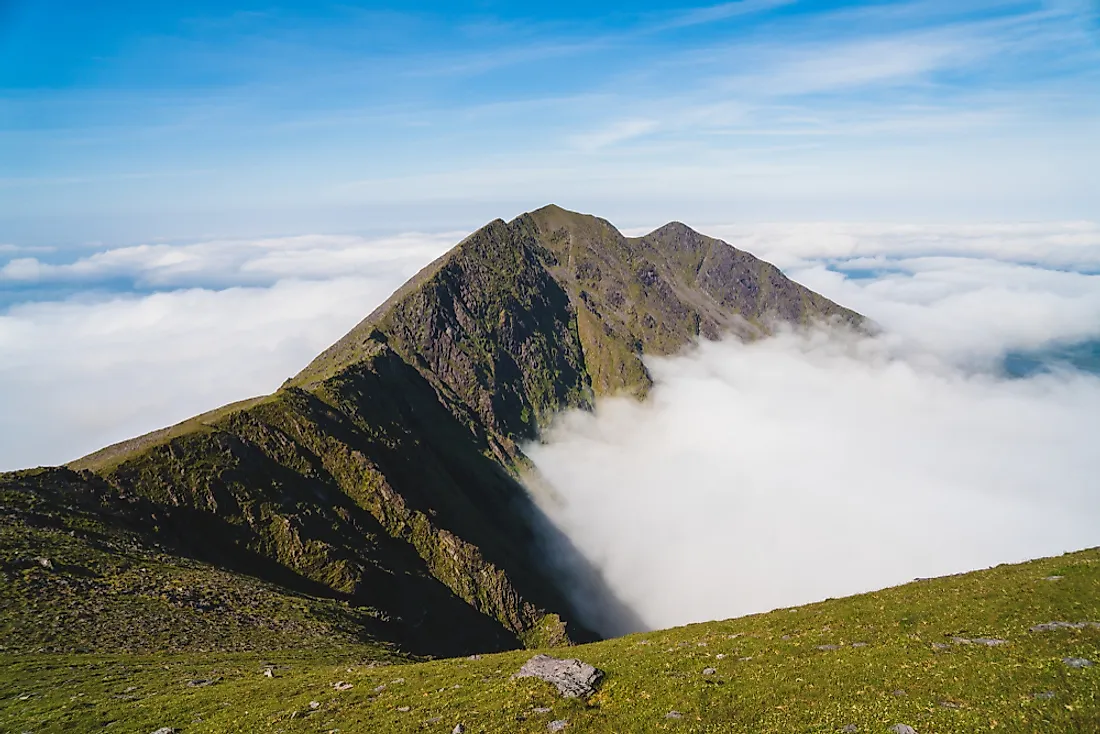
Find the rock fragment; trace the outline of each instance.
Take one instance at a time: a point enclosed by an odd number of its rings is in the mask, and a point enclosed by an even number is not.
[[[680,712],[675,710],[670,710],[665,716],[666,719],[681,719],[684,715]]]
[[[331,686],[338,691],[344,691],[352,689],[354,687],[353,684],[342,681],[338,681]]]
[[[177,734],[178,730],[174,728],[168,727],[161,727],[151,733],[153,734]]]
[[[1043,632],[1054,631],[1064,629],[1080,630],[1089,627],[1096,628],[1100,628],[1100,623],[1096,622],[1081,622],[1073,623],[1062,621],[1054,621],[1046,623],[1038,624],[1028,629],[1032,632]]]
[[[1078,669],[1083,668],[1091,667],[1095,664],[1090,660],[1084,658],[1074,657],[1068,657],[1063,659],[1063,663],[1069,667]]]
[[[568,720],[563,719],[559,720],[555,720],[548,723],[547,727],[548,731],[553,732],[561,731],[565,729],[568,725]]]
[[[458,723],[452,730],[452,734],[464,734],[466,730],[465,726],[461,723]]]
[[[540,654],[530,658],[512,678],[536,677],[555,686],[562,696],[569,698],[587,698],[595,692],[595,685],[603,678],[603,671],[576,659],[560,659],[544,654]]]
[[[713,675],[717,672],[715,668],[711,667],[703,668],[702,674],[705,676],[709,676]]]
[[[858,726],[854,724],[848,724],[841,728],[842,734],[854,734],[859,731]]]
[[[904,724],[895,724],[888,730],[893,734],[917,734],[916,730],[911,726]]]

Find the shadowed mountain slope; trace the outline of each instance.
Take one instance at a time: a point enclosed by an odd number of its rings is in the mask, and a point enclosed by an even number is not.
[[[5,531],[14,539],[33,504],[80,547],[92,548],[95,539],[71,525],[72,509],[92,503],[100,524],[124,522],[120,508],[140,508],[128,531],[148,551],[221,568],[244,584],[259,580],[288,592],[331,601],[343,610],[373,609],[361,633],[405,652],[440,655],[585,641],[594,636],[580,624],[542,556],[552,533],[516,477],[527,464],[520,447],[564,408],[590,408],[597,396],[623,392],[644,397],[651,383],[642,356],[673,353],[695,340],[733,332],[747,339],[766,335],[775,324],[838,321],[859,329],[864,319],[791,281],[769,264],[674,222],[641,238],[625,238],[607,221],[550,206],[506,222],[492,221],[435,261],[274,394],[228,406],[169,428],[103,449],[60,470],[5,476],[1,486],[12,497]],[[548,545],[568,555],[568,543],[559,537]],[[112,625],[107,603],[102,624]]]

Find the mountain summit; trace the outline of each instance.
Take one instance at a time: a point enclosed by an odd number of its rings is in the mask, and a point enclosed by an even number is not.
[[[305,644],[318,636],[375,642],[408,654],[449,655],[592,639],[541,556],[548,529],[517,477],[527,463],[521,448],[565,408],[592,408],[596,397],[621,393],[644,397],[652,384],[643,356],[672,354],[698,338],[767,336],[775,325],[838,321],[859,328],[865,319],[790,280],[767,262],[674,222],[637,239],[624,236],[605,220],[549,206],[510,221],[491,221],[420,272],[352,330],[271,395],[237,403],[91,454],[62,468],[30,470],[0,476],[0,561],[16,569],[36,547],[51,554],[22,575],[4,575],[5,626],[25,648],[203,649]]]

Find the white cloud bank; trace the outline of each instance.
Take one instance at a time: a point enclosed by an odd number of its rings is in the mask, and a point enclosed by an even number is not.
[[[118,248],[61,265],[38,264],[34,282],[47,287],[60,282],[86,290],[67,300],[21,303],[0,315],[0,470],[66,462],[106,445],[168,425],[235,400],[271,392],[354,325],[418,269],[444,251],[462,235],[411,235],[383,240],[318,237]],[[143,295],[103,292],[103,282],[116,277],[143,287],[189,287]]]
[[[727,342],[706,344],[690,355],[650,362],[658,386],[647,403],[607,399],[593,414],[573,413],[561,419],[546,444],[529,447],[530,456],[554,490],[558,501],[542,502],[552,519],[596,566],[625,605],[653,628],[728,617],[868,590],[911,580],[1100,544],[1100,457],[1094,446],[1100,431],[1100,379],[1078,373],[1011,381],[893,358],[883,342],[847,343],[817,335],[789,335],[750,346]],[[612,621],[604,631],[622,632]]]
[[[789,275],[877,320],[887,331],[880,339],[846,339],[820,332],[786,335],[755,344],[707,343],[682,357],[649,360],[657,385],[647,403],[605,399],[593,414],[564,415],[543,442],[528,451],[552,491],[538,493],[549,516],[604,576],[616,595],[649,627],[664,627],[755,612],[878,588],[919,578],[1100,545],[1100,451],[1100,377],[1069,370],[1010,380],[995,369],[1005,352],[1100,338],[1100,276],[1050,267],[1093,267],[1100,242],[1092,225],[967,228],[897,228],[866,225],[778,226],[724,233],[732,243],[786,264]],[[602,609],[590,609],[590,622],[609,634],[628,631]],[[858,279],[826,266],[863,271]],[[1036,247],[1029,253],[1019,244],[1030,235]]]

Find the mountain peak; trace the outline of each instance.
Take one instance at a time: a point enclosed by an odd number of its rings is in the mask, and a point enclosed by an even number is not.
[[[425,268],[273,395],[236,404],[91,455],[71,465],[90,472],[19,478],[17,491],[40,492],[82,513],[71,497],[91,493],[123,508],[130,497],[143,497],[142,514],[130,523],[155,546],[262,578],[278,586],[380,611],[368,633],[408,651],[442,654],[589,639],[534,539],[554,536],[516,477],[528,464],[521,448],[564,409],[590,409],[601,394],[645,396],[652,382],[643,358],[649,354],[672,354],[699,338],[764,336],[776,322],[803,324],[834,319],[858,326],[862,317],[789,280],[775,267],[675,221],[642,237],[626,238],[607,220],[549,205],[506,222],[498,218],[474,232]],[[614,606],[614,596],[593,576],[593,592]],[[199,529],[205,542],[196,547],[186,528]],[[464,636],[451,629],[461,617]],[[120,522],[108,511],[101,522]]]

